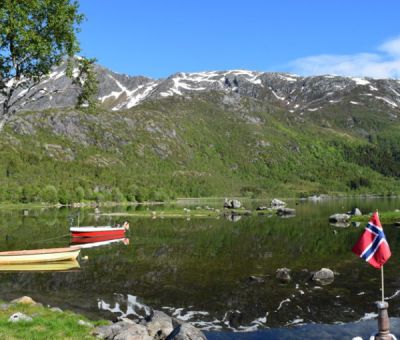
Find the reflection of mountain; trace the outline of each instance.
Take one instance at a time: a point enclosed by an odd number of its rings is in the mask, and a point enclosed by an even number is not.
[[[114,307],[111,307],[111,304],[106,303],[103,299],[98,299],[98,308],[101,310],[109,311],[116,314],[120,317],[130,317],[134,316],[142,319],[151,314],[151,308],[142,303],[139,302],[137,296],[132,296],[134,295],[127,294],[126,298],[121,294],[114,294],[114,297],[116,297],[117,302],[114,302]],[[121,306],[124,304],[126,306]]]
[[[400,200],[374,200],[368,201],[364,198],[356,201],[333,200],[319,203],[301,202],[296,206],[297,216],[290,220],[276,218],[256,217],[243,218],[234,225],[224,219],[215,220],[137,219],[130,241],[133,247],[126,247],[120,241],[109,246],[81,249],[82,256],[88,256],[88,261],[81,261],[82,271],[65,273],[51,272],[40,273],[32,272],[1,273],[0,278],[0,295],[6,299],[29,295],[44,303],[82,312],[93,317],[113,317],[111,310],[120,315],[131,313],[129,305],[135,305],[127,295],[140,297],[139,302],[165,312],[170,315],[185,319],[201,328],[208,327],[240,330],[244,327],[281,327],[300,319],[305,323],[313,322],[328,323],[336,321],[346,322],[359,319],[370,309],[376,295],[376,281],[372,280],[365,264],[349,252],[360,232],[357,228],[338,229],[335,234],[328,221],[328,216],[336,211],[347,211],[354,205],[367,212],[374,208],[381,210],[393,210],[398,207]],[[37,211],[35,216],[24,217],[20,212],[0,211],[0,228],[17,236],[9,240],[0,239],[0,248],[17,249],[21,244],[32,243],[61,235],[68,231],[63,213],[50,210]],[[400,245],[397,229],[387,227],[385,232],[393,252],[392,258],[385,269],[387,284],[387,296],[391,296],[398,288],[398,258],[396,250]],[[317,270],[325,266],[339,273],[333,284],[319,288],[309,279],[311,271]],[[283,267],[291,268],[293,281],[283,285],[274,278],[276,270]],[[41,228],[42,222],[47,216],[52,219],[59,213],[59,226]],[[390,302],[393,317],[399,311],[399,300],[395,298]],[[83,220],[86,225],[94,222],[88,214]],[[248,279],[252,275],[260,277],[260,282]],[[61,242],[69,242],[69,237]]]

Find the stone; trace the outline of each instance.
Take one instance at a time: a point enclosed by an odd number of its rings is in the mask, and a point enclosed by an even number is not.
[[[276,209],[280,207],[284,207],[286,206],[286,202],[282,201],[278,199],[274,198],[271,202],[270,204],[271,208]]]
[[[92,325],[94,324],[90,324],[92,323],[79,319],[81,320],[78,320],[78,324],[84,326],[91,328],[95,327]]]
[[[34,320],[30,317],[20,312],[17,312],[10,316],[10,319],[9,317],[8,321],[13,323],[20,322],[30,322]]]
[[[33,299],[27,296],[22,296],[22,297],[15,299],[10,302],[13,304],[22,304],[31,305],[35,305],[36,303]]]
[[[147,328],[145,326],[138,324],[133,324],[128,328],[123,330],[114,337],[111,339],[116,340],[153,340],[154,338],[148,334]]]
[[[333,282],[334,280],[334,272],[331,270],[327,268],[321,268],[319,271],[315,272],[312,276],[312,280],[313,280],[323,285],[329,284]]]
[[[234,200],[229,200],[226,198],[225,197],[224,204],[224,208],[233,209],[238,209],[242,207],[242,205],[240,201],[238,200],[232,199]]]
[[[342,222],[340,223],[346,222],[350,219],[350,215],[346,214],[342,214],[338,213],[336,214],[334,214],[329,217],[329,222],[335,223],[338,222]]]
[[[290,215],[294,215],[296,214],[296,210],[294,209],[282,207],[278,208],[277,207],[276,213],[280,216]]]
[[[259,211],[268,210],[268,207],[266,206],[259,206],[261,207],[257,207],[256,210]]]
[[[161,338],[162,339],[166,338],[173,330],[174,329],[172,321],[172,318],[165,313],[161,311],[154,310],[153,314],[150,321],[146,324],[146,325],[149,335],[155,338],[157,336]]]
[[[169,336],[166,338],[169,340],[208,340],[205,336],[200,330],[188,323],[184,323],[180,325],[172,332],[177,332],[177,334],[176,335],[171,337]]]
[[[278,268],[276,272],[276,277],[279,281],[283,283],[287,283],[291,281],[291,276],[290,274],[291,270],[287,268]]]
[[[108,326],[100,326],[95,328],[93,332],[94,335],[104,339],[114,339],[115,336],[126,330],[133,325],[129,322],[118,322]]]
[[[63,312],[62,309],[61,309],[58,307],[54,307],[50,308],[51,311],[61,313]]]
[[[362,216],[362,211],[361,213],[360,209],[356,208],[354,208],[350,211],[350,215],[357,216]]]
[[[257,277],[259,276],[250,275],[252,276],[249,276],[248,280],[250,281],[248,282],[257,283],[263,283],[266,281],[261,277]]]

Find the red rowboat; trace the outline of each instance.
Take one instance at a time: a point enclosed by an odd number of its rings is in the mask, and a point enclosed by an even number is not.
[[[105,235],[107,236],[88,237],[79,237],[73,236],[71,240],[71,243],[74,244],[81,244],[92,243],[101,242],[118,239],[121,239],[121,237],[117,236],[109,235]]]
[[[129,229],[129,223],[125,222],[122,227],[101,226],[99,227],[90,226],[82,227],[71,227],[70,232],[72,233],[72,237],[94,237],[123,238],[125,235],[125,231]]]

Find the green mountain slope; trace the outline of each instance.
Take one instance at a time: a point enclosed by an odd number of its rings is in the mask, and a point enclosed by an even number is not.
[[[21,112],[0,135],[0,200],[21,202],[44,201],[67,203],[84,199],[97,200],[163,200],[176,197],[224,196],[233,195],[261,196],[266,195],[304,196],[319,193],[343,193],[350,194],[371,193],[386,194],[399,192],[400,156],[399,123],[379,105],[349,105],[348,101],[358,97],[357,93],[350,93],[344,101],[325,106],[313,111],[291,112],[276,103],[241,96],[234,105],[226,104],[222,93],[212,91],[185,97],[176,96],[145,102],[128,110],[110,111],[99,109],[94,113],[65,109],[36,112]]]

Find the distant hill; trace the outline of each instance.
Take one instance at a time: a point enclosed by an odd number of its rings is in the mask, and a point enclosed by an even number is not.
[[[60,65],[36,89],[45,88],[47,94],[37,92],[33,97],[26,91],[19,94],[22,99],[19,114],[8,123],[0,137],[0,200],[28,202],[38,200],[69,202],[83,199],[112,200],[162,200],[179,196],[210,196],[245,195],[254,197],[263,195],[304,196],[321,193],[362,193],[391,194],[400,192],[400,131],[399,127],[400,81],[392,79],[353,78],[333,76],[302,77],[281,73],[264,73],[241,70],[175,74],[165,79],[155,80],[143,77],[132,77],[114,73],[100,66],[96,66],[99,82],[99,106],[95,112],[74,109],[77,92],[66,77],[64,68]]]

